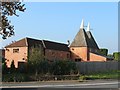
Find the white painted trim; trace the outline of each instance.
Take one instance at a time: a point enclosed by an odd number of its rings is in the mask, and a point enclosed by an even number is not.
[[[27,37],[25,39],[26,46],[28,46]]]
[[[42,39],[42,42],[45,49],[46,47],[44,41]]]

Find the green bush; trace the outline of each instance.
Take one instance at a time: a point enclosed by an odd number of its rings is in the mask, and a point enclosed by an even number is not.
[[[9,70],[4,62],[3,64],[2,62],[2,74],[5,74],[9,72]]]
[[[21,73],[27,73],[27,63],[21,62],[19,62],[18,69],[17,67],[16,72]]]
[[[113,55],[114,59],[120,61],[120,52],[114,52]]]
[[[29,76],[27,74],[15,73],[12,73],[8,74],[3,74],[2,77],[2,81],[5,82],[20,82],[29,81]]]
[[[51,65],[51,69],[50,70],[51,74],[56,75],[66,75],[75,74],[75,73],[77,70],[76,63],[71,61],[69,61],[63,60],[65,61],[61,60],[55,60]]]
[[[10,68],[10,73],[14,73],[16,70],[14,63],[14,62],[13,60]]]
[[[48,61],[46,60],[39,60],[39,62],[38,63],[34,63],[30,62],[32,61],[28,62],[28,73],[41,74],[47,74],[49,71],[49,66],[50,66]]]
[[[80,81],[86,80],[86,76],[81,75],[79,78]]]
[[[52,62],[47,61],[49,60],[39,60],[39,62],[38,63],[34,63],[30,62],[32,61],[28,62],[28,70],[29,68],[28,72],[31,73],[33,73],[37,75],[38,74],[43,74],[46,75],[44,74],[58,75],[65,75],[76,74],[77,72],[77,70],[76,63],[72,61],[64,60],[55,60]]]

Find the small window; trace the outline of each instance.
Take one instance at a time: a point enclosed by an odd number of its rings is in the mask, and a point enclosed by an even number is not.
[[[6,51],[8,51],[10,50],[6,48]]]
[[[19,49],[13,49],[13,53],[19,53]]]
[[[74,48],[71,49],[74,50]]]

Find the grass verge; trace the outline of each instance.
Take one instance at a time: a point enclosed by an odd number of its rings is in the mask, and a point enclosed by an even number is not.
[[[120,79],[120,71],[110,71],[112,72],[107,72],[97,73],[86,75],[81,75],[79,78],[80,81],[85,80],[89,80],[102,79]]]

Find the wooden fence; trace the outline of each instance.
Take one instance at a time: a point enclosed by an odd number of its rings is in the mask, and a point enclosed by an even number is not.
[[[118,70],[119,67],[117,66],[119,66],[117,61],[108,61],[106,62],[76,62],[77,67],[80,73],[85,74],[89,74],[102,72],[113,71]],[[119,61],[119,63],[120,63],[120,62]],[[119,70],[120,70],[120,69],[119,68]]]

